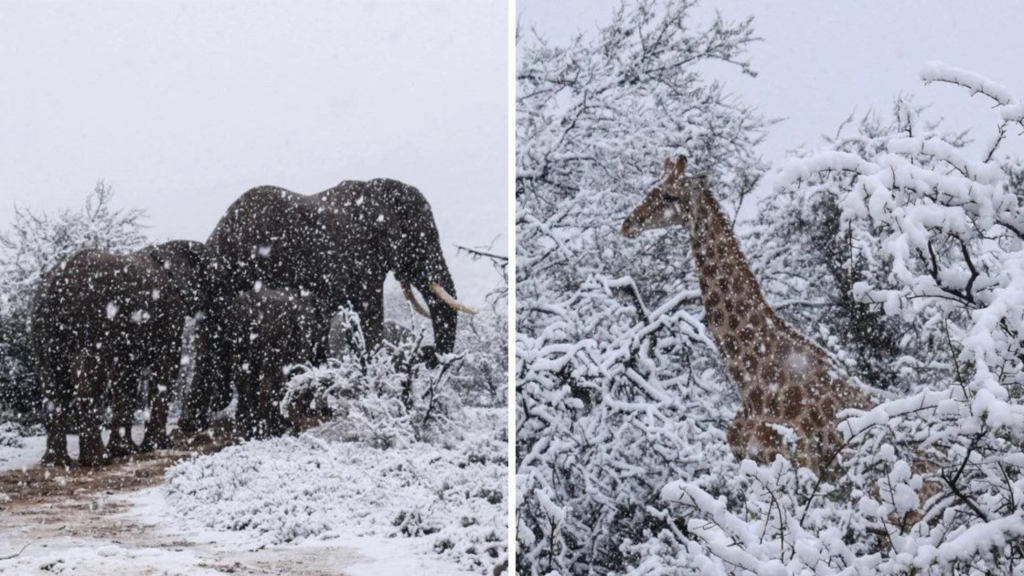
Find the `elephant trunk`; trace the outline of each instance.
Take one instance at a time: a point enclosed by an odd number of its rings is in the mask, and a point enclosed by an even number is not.
[[[418,303],[417,295],[406,287],[411,283],[403,282],[403,289],[417,311],[430,318],[433,330],[436,354],[448,354],[454,351],[459,309],[469,309],[455,301],[455,287],[446,267],[438,267],[430,274],[417,278],[411,282],[426,303],[426,311]]]
[[[431,316],[431,321],[435,339],[435,349],[438,354],[448,354],[454,352],[458,315],[458,311],[430,292],[422,292],[429,295],[426,299]]]

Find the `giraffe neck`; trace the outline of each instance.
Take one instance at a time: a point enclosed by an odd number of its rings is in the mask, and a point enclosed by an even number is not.
[[[755,343],[763,338],[776,325],[774,314],[763,298],[759,285],[742,252],[728,220],[723,213],[721,207],[708,189],[694,190],[691,201],[689,224],[692,249],[696,261],[706,315],[705,320],[725,360],[731,376],[740,389],[741,395],[746,394],[749,375],[740,368],[745,364],[742,354],[751,352]]]

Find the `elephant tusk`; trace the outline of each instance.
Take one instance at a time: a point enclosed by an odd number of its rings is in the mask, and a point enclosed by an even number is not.
[[[406,298],[411,304],[414,310],[421,315],[427,318],[432,318],[429,313],[416,298],[408,282],[402,282],[401,284],[403,292]]]
[[[436,282],[431,282],[430,287],[431,291],[440,299],[454,309],[471,315],[476,314],[476,310],[470,307],[460,303],[449,294]]]

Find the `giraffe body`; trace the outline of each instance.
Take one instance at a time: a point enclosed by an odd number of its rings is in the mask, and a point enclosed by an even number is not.
[[[684,176],[686,159],[667,161],[664,180],[624,222],[622,233],[632,237],[645,230],[681,224],[689,229],[693,254],[696,261],[705,313],[705,321],[722,355],[728,374],[739,390],[742,408],[728,429],[728,440],[736,458],[750,458],[761,463],[769,463],[780,453],[821,474],[842,442],[837,427],[837,412],[849,408],[868,409],[872,404],[869,397],[858,388],[836,375],[824,351],[777,316],[764,299],[757,281],[743,255],[729,223],[703,177],[689,178]],[[783,431],[791,428],[796,443],[787,443]]]

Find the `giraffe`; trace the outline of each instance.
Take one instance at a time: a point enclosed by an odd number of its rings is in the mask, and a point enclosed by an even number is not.
[[[869,409],[873,404],[865,392],[836,374],[824,351],[776,315],[764,299],[757,280],[746,261],[726,216],[711,192],[707,176],[685,177],[686,157],[666,160],[662,179],[623,223],[621,233],[633,239],[644,231],[679,225],[688,228],[705,310],[705,321],[722,355],[729,377],[738,388],[743,406],[727,430],[728,443],[738,459],[749,458],[761,463],[771,463],[779,453],[820,474],[831,470],[832,456],[841,444],[836,413],[847,408]],[[795,439],[785,432],[790,428]]]

